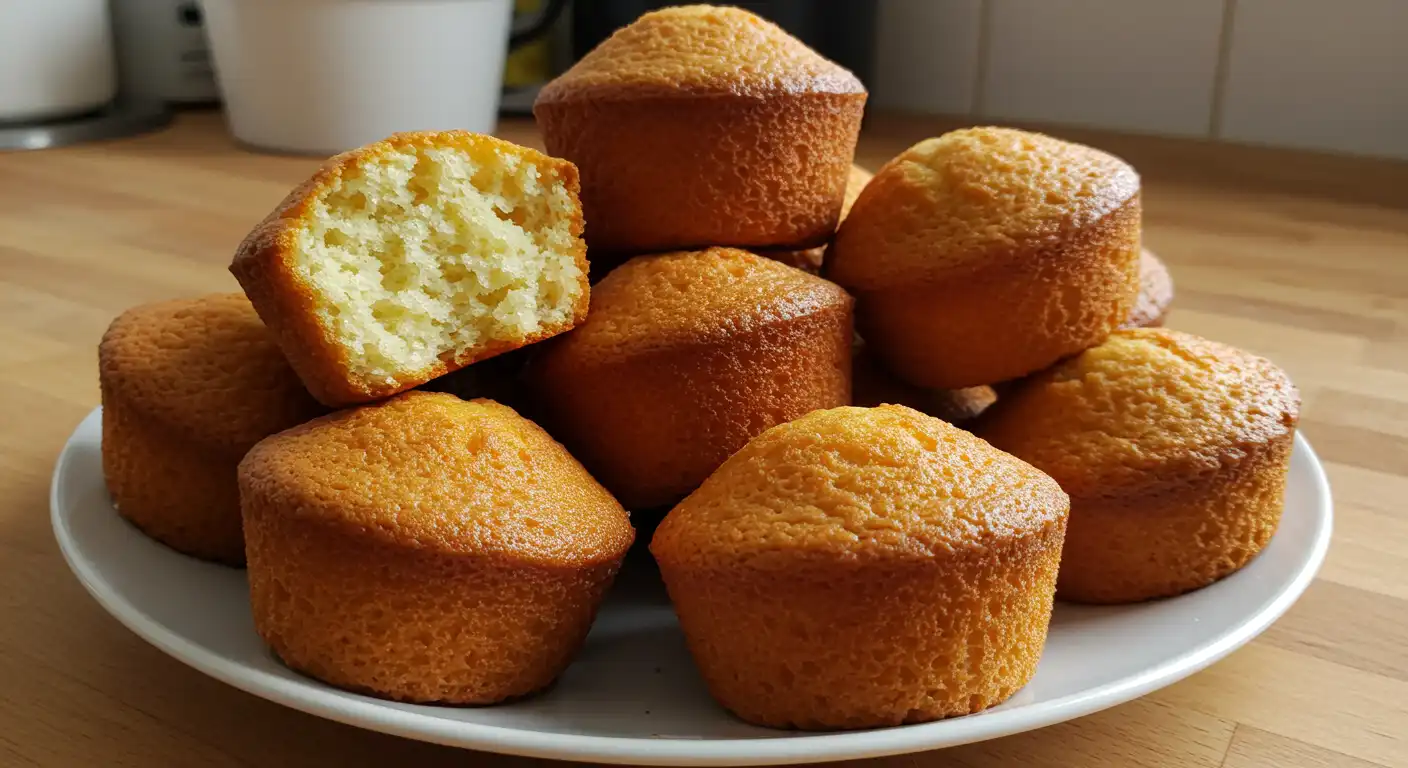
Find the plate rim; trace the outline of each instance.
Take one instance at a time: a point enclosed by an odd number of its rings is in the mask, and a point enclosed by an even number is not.
[[[746,739],[645,738],[531,731],[498,725],[437,719],[392,707],[370,697],[332,697],[323,689],[301,685],[232,663],[148,617],[79,557],[60,506],[61,482],[72,470],[78,435],[102,416],[100,405],[82,419],[65,442],[52,471],[49,496],[51,524],[65,562],[92,598],[130,631],[174,659],[232,687],[289,708],[348,725],[446,746],[528,757],[635,765],[775,765],[881,757],[962,745],[1041,728],[1094,713],[1133,700],[1199,672],[1256,638],[1289,609],[1312,583],[1325,559],[1333,535],[1333,496],[1322,461],[1299,429],[1295,435],[1296,448],[1306,453],[1317,498],[1318,526],[1310,554],[1293,577],[1265,606],[1216,639],[1127,678],[1036,705],[972,716],[955,737],[935,738],[934,731],[952,727],[953,719],[893,728]]]

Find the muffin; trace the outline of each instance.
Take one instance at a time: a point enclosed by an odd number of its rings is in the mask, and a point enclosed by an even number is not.
[[[887,163],[861,193],[828,252],[824,273],[856,295],[859,330],[889,370],[910,384],[927,388],[956,389],[1013,379],[1041,369],[1096,344],[1128,318],[1139,288],[1140,180],[1132,168],[1119,159],[1093,149],[1026,132],[996,128],[972,128],[923,141]]]
[[[589,293],[576,170],[571,164],[495,138],[459,131],[402,134],[332,158],[308,181],[294,190],[241,244],[230,268],[314,397],[332,407],[383,398],[474,362],[567,331],[586,315]]]
[[[1128,329],[1115,332],[1106,342],[1015,387],[984,419],[979,433],[997,447],[1027,461],[1052,476],[1071,497],[1071,514],[1057,593],[1064,600],[1091,603],[1124,603],[1175,595],[1203,587],[1243,567],[1261,551],[1277,528],[1299,409],[1299,394],[1284,372],[1266,360],[1222,344],[1164,329]]]
[[[673,504],[698,486],[722,461],[761,431],[814,410],[850,403],[852,321],[850,296],[830,282],[742,250],[715,249],[637,257],[617,269],[596,286],[590,318],[578,329],[543,346],[525,373],[548,427],[627,508],[635,510]]]
[[[593,250],[635,253],[721,245],[757,248],[804,249],[824,244],[835,232],[867,93],[855,75],[822,57],[773,24],[741,9],[700,5],[654,10],[618,31],[541,90],[533,109],[549,153],[568,159],[580,167],[588,243]]]
[[[560,445],[509,408],[485,399],[467,402],[445,393],[409,392],[380,404],[342,411],[266,439],[253,448],[239,467],[253,616],[258,634],[289,667],[335,686],[399,701],[456,704],[487,704],[530,694],[551,684],[576,653],[634,535],[625,511]]]
[[[240,294],[221,294],[138,306],[120,315],[110,326],[99,345],[99,378],[102,402],[102,463],[108,489],[119,513],[150,537],[178,551],[203,559],[242,566],[245,556],[235,467],[257,441],[326,412],[306,391],[247,300]]]
[[[1174,287],[1172,279],[1164,263],[1150,251],[1143,249],[1140,258],[1140,290],[1130,315],[1122,326],[1126,328],[1139,327],[1160,327],[1164,325],[1166,316],[1174,297]]]
[[[960,427],[968,427],[997,401],[998,394],[991,386],[978,386],[955,390],[924,389],[904,383],[885,370],[863,343],[857,343],[853,350],[852,379],[852,404],[861,407],[873,407],[885,404],[903,405]]]
[[[825,247],[819,246],[814,248],[797,251],[777,251],[763,252],[760,254],[794,267],[816,274],[820,272],[824,257]],[[861,191],[874,175],[857,165],[852,165],[849,174],[838,222],[843,222]]]
[[[903,406],[822,410],[764,432],[724,463],[701,487],[668,513],[650,543],[693,657],[715,699],[743,719],[759,725],[813,729],[881,727],[974,713],[1004,701],[1029,681],[1041,655],[1049,625],[1069,499],[1051,478],[964,431]]]

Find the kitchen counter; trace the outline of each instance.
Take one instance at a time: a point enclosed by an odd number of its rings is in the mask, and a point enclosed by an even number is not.
[[[1170,326],[1241,346],[1273,358],[1292,374],[1304,397],[1302,429],[1326,462],[1336,501],[1335,540],[1320,576],[1298,604],[1260,639],[1205,671],[1153,695],[1077,721],[982,744],[880,761],[906,766],[1202,766],[1294,768],[1408,766],[1408,279],[1408,165],[1174,141],[1061,132],[1122,154],[1144,173],[1145,244],[1168,262],[1178,288]],[[99,402],[95,346],[111,318],[135,303],[238,288],[225,268],[243,234],[317,165],[313,159],[250,154],[233,145],[215,113],[185,114],[171,130],[134,140],[0,157],[0,655],[0,766],[415,766],[522,765],[541,761],[471,754],[336,725],[247,695],[181,665],[132,635],[94,603],[64,565],[50,530],[46,492],[55,457],[74,425]],[[910,143],[950,127],[933,119],[882,117],[870,121],[857,160],[872,169]],[[506,124],[504,136],[536,144],[531,123]]]

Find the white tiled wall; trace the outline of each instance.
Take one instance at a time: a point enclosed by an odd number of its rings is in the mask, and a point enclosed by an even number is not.
[[[1197,137],[1408,158],[1408,0],[881,0],[874,99],[877,106],[935,113],[973,115],[975,120],[1076,124],[1114,130]]]
[[[1393,0],[1238,0],[1235,10],[1218,137],[1232,140],[1408,158],[1408,1]]]

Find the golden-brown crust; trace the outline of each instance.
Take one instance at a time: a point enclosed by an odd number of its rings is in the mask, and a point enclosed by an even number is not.
[[[104,408],[102,452],[105,478],[118,512],[153,538],[183,553],[232,565],[244,564],[244,550],[235,477],[238,461],[258,440],[325,412],[307,393],[245,298],[237,294],[222,294],[139,306],[114,320],[99,346],[99,380]]]
[[[1136,297],[1140,209],[1138,197],[1058,246],[1059,253],[1031,253],[1025,262],[996,261],[953,281],[873,292],[857,291],[857,324],[860,332],[889,370],[912,385],[941,389],[958,389],[1018,378],[1098,343],[1127,317]]]
[[[802,318],[778,322],[723,340],[643,352],[639,357],[600,361],[586,360],[547,349],[530,371],[546,423],[629,509],[645,509],[670,504],[689,493],[725,459],[762,430],[814,410],[849,403],[849,345],[843,341],[851,326],[849,306],[834,306]]]
[[[673,503],[698,485],[721,462],[760,431],[813,410],[850,402],[851,299],[829,282],[748,253],[725,248],[698,252],[638,257],[599,282],[591,316],[579,329],[545,345],[526,373],[548,425],[628,508],[639,509]]]
[[[599,358],[635,355],[645,349],[684,345],[721,340],[769,323],[802,318],[829,307],[850,306],[850,297],[834,283],[787,267],[750,252],[732,248],[711,248],[703,250],[638,256],[616,270],[596,287],[591,318],[558,346],[569,346],[584,356]]]
[[[815,275],[820,275],[825,249],[823,245],[803,250],[778,250],[756,249],[757,254]],[[874,175],[858,165],[851,165],[838,221],[843,221],[859,195],[860,191]],[[630,259],[630,254],[608,253],[597,250],[591,261],[591,281],[594,286],[611,271]]]
[[[661,567],[691,652],[712,695],[726,708],[748,722],[773,727],[817,730],[886,727],[974,713],[1003,702],[1030,680],[1044,647],[1061,549],[1061,528],[1053,526],[1026,541],[941,564],[834,564],[783,571],[746,568],[684,569]]]
[[[1126,329],[1115,332],[1105,343],[1014,386],[982,420],[978,431],[995,446],[1032,463],[1055,478],[1073,499],[1060,596],[1064,599],[1093,602],[1127,602],[1175,594],[1206,585],[1247,563],[1268,540],[1278,521],[1300,396],[1286,374],[1266,360],[1222,344],[1163,329]]]
[[[820,274],[823,264],[826,246],[819,246],[804,250],[760,251],[759,254],[813,274]],[[861,191],[874,175],[859,165],[852,164],[850,171],[837,225],[845,220]]]
[[[584,179],[582,202],[589,224],[586,236],[592,249],[633,253],[722,245],[763,248],[805,249],[823,244],[834,232],[866,98],[864,87],[851,73],[820,56],[772,24],[740,9],[696,7],[659,10],[620,30],[542,90],[533,108],[549,152],[577,163]]]
[[[124,399],[133,411],[192,442],[240,456],[262,438],[325,412],[307,393],[245,297],[232,292],[147,304],[129,309],[112,322],[99,345],[99,382]]]
[[[625,512],[566,452],[535,425],[492,401],[464,402],[449,394],[410,392],[376,405],[340,412],[260,443],[240,465],[239,479],[249,558],[249,575],[256,630],[289,666],[338,686],[404,701],[484,704],[529,694],[551,684],[579,647],[634,535]]]
[[[975,712],[1003,701],[1031,678],[1041,653],[1051,613],[1068,501],[1052,479],[964,432],[905,407],[819,411],[770,430],[737,453],[663,520],[650,543],[693,655],[714,697],[746,721],[775,727],[860,728],[914,723]]]
[[[697,490],[673,509],[652,540],[652,551],[661,563],[694,567],[773,563],[789,566],[801,559],[893,562],[950,558],[969,550],[982,551],[1065,522],[1068,498],[1055,481],[1028,463],[997,450],[973,434],[903,406],[887,405],[875,408],[841,407],[816,411],[763,432],[727,460]]]
[[[995,262],[1022,263],[1037,255],[1057,253],[1063,241],[1104,219],[1139,196],[1139,175],[1123,160],[1095,149],[1028,132],[1002,128],[979,127],[953,131],[914,145],[885,164],[862,190],[844,227],[839,231],[828,271],[843,284],[874,291],[919,283],[944,281]]]
[[[128,406],[122,396],[103,386],[102,456],[105,481],[118,513],[154,540],[190,556],[234,566],[244,566],[245,554],[235,470],[240,457],[213,450],[208,446],[193,443],[181,435],[162,428]]]
[[[1140,290],[1134,306],[1127,320],[1122,324],[1121,328],[1146,327],[1161,327],[1165,324],[1166,318],[1174,298],[1174,286],[1171,275],[1163,261],[1147,249],[1142,249],[1140,259]]]
[[[886,404],[904,405],[957,426],[965,427],[971,424],[996,402],[998,395],[992,386],[979,386],[953,390],[924,389],[904,383],[888,372],[863,343],[858,343],[853,350],[852,363],[852,404],[861,407],[874,407]]]
[[[346,528],[386,544],[453,554],[490,556],[548,567],[575,567],[613,560],[628,546],[634,535],[619,504],[547,433],[509,408],[489,400],[464,401],[450,394],[413,391],[377,404],[336,412],[265,439],[247,454],[240,466],[240,487],[304,516]]]
[[[583,176],[582,205],[589,224],[585,235],[591,249],[631,253],[702,247],[717,244],[764,248],[808,248],[825,243],[836,229],[849,164],[855,150],[865,98],[863,94],[781,94],[760,100],[733,96],[677,97],[537,105],[534,110],[549,152],[573,161]]]
[[[336,339],[333,330],[318,322],[319,297],[316,290],[292,267],[297,232],[313,214],[313,202],[336,186],[345,172],[409,147],[462,147],[483,143],[519,154],[533,164],[552,167],[575,200],[581,195],[578,169],[570,163],[493,137],[457,130],[403,133],[329,158],[311,178],[294,188],[276,208],[247,235],[237,250],[230,268],[265,323],[273,330],[283,351],[311,393],[322,403],[335,407],[371,401],[398,393],[464,366],[559,334],[579,324],[587,314],[590,291],[585,243],[581,239],[585,225],[580,208],[572,218],[571,230],[576,246],[573,256],[580,271],[580,292],[572,319],[556,326],[547,326],[519,341],[500,341],[478,346],[452,358],[442,358],[420,370],[401,372],[388,381],[368,381],[349,370],[348,352]]]
[[[864,86],[852,73],[824,58],[774,24],[740,8],[695,5],[671,7],[647,13],[602,42],[557,79],[544,86],[537,103],[547,105],[568,102],[596,102],[683,95],[704,96],[730,95],[747,98],[765,98],[780,93],[865,94]]]
[[[1015,385],[985,417],[980,432],[994,444],[1030,462],[1057,479],[1068,493],[1078,497],[1136,495],[1178,487],[1225,470],[1252,446],[1262,445],[1295,429],[1299,411],[1299,393],[1287,375],[1268,360],[1224,344],[1168,329],[1121,329],[1101,344]]]
[[[1072,499],[1073,506],[1058,582],[1058,598],[1071,602],[1117,604],[1178,595],[1208,585],[1242,568],[1260,553],[1275,532],[1280,521],[1294,432],[1287,432],[1266,443],[1248,447],[1244,454],[1217,475],[1190,478],[1184,483],[1168,483],[1162,491],[1131,495]]]
[[[912,385],[953,390],[1020,377],[1099,342],[1127,318],[1137,294],[1140,217],[1139,178],[1127,164],[1101,152],[1044,137],[1003,129],[970,129],[918,144],[883,167],[862,192],[827,254],[824,273],[857,296],[857,326],[889,369]]]
[[[576,567],[547,567],[405,547],[395,547],[323,521],[303,517],[255,492],[244,503],[249,550],[250,599],[257,631],[283,661],[295,670],[340,687],[400,701],[455,704],[488,704],[533,693],[549,686],[579,649],[619,565],[618,560]]]

